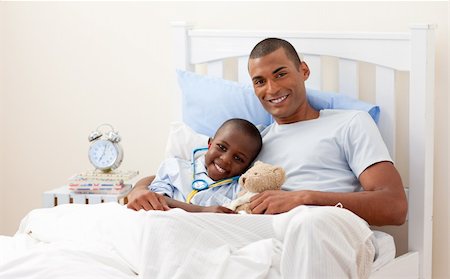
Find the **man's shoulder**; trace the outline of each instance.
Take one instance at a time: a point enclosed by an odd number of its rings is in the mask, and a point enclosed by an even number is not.
[[[269,125],[261,129],[262,128],[257,128],[260,129],[261,136],[263,137],[271,131],[276,124],[274,121],[273,123],[272,123]]]
[[[366,111],[356,110],[351,110],[331,109],[320,110],[320,117],[324,119],[324,120],[338,122],[345,122],[350,123],[355,121],[362,122],[373,121],[370,115]]]
[[[367,112],[359,110],[337,109],[324,109],[320,111],[320,115],[321,117],[325,117],[338,116],[351,118],[356,116],[365,115],[369,115]]]
[[[373,122],[372,118],[370,116],[367,112],[359,110],[326,109],[322,109],[324,110],[320,110],[320,114],[319,118],[307,121],[301,121],[294,123],[286,125],[277,125],[275,122],[265,128],[260,134],[264,137],[270,135],[278,134],[280,130],[285,131],[294,131],[299,129],[297,128],[305,128],[318,130],[329,129],[332,127],[339,129],[344,128],[342,127],[352,126],[356,123],[360,123],[364,126],[368,121]]]

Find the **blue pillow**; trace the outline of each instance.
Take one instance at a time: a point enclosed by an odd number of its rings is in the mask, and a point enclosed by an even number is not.
[[[328,109],[338,109],[355,110],[359,110],[368,112],[374,121],[378,123],[380,111],[380,107],[342,94],[333,93],[306,88],[309,103],[313,108],[317,110]]]
[[[177,70],[178,81],[182,94],[182,113],[183,121],[196,132],[209,136],[213,136],[218,127],[226,120],[232,118],[241,118],[246,119],[256,125],[269,126],[273,121],[272,116],[265,111],[255,94],[252,85],[248,84],[243,84],[214,77],[202,75],[187,71]],[[358,100],[341,94],[320,91],[307,89],[307,93],[308,99],[312,107],[318,110],[325,109],[347,109],[362,110],[368,112],[377,123],[379,116],[379,107]]]

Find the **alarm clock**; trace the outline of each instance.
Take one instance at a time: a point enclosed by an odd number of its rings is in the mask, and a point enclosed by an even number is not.
[[[88,156],[91,163],[95,168],[104,172],[109,172],[119,167],[123,159],[123,150],[119,143],[121,139],[119,135],[110,124],[103,124],[98,126],[96,130],[90,133],[88,137],[89,142],[91,142],[88,153]],[[109,131],[103,132],[100,130],[105,127],[109,127]]]

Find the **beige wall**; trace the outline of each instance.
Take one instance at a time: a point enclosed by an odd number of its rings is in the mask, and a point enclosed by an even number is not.
[[[123,3],[54,2],[46,3],[0,2],[0,179],[0,234],[14,234],[21,218],[30,210],[41,206],[41,195],[43,191],[62,185],[70,175],[90,168],[86,155],[88,146],[87,134],[100,123],[109,122],[121,133],[125,150],[124,169],[138,169],[143,175],[154,173],[162,158],[172,109],[170,105],[175,86],[171,38],[169,22],[173,20],[187,20],[205,28],[234,28],[345,31],[406,31],[411,23],[437,23],[436,90],[436,127],[435,190],[433,264],[435,278],[449,278],[448,257],[449,242],[448,173],[449,100],[448,95],[448,4],[444,2],[375,2],[371,3],[351,2],[253,2],[167,3],[149,2]]]

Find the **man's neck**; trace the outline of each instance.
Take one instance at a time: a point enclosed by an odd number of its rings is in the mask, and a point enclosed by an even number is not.
[[[275,120],[278,124],[282,125],[283,124],[289,124],[304,121],[311,120],[319,118],[320,114],[320,112],[311,107],[307,102],[305,108],[301,109],[299,112],[292,116],[287,118],[275,118]]]

